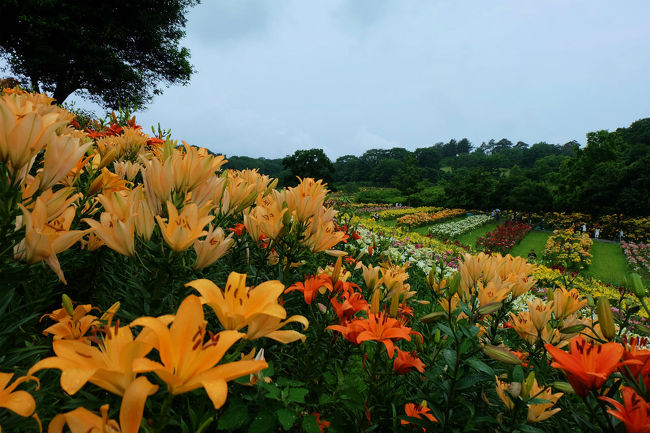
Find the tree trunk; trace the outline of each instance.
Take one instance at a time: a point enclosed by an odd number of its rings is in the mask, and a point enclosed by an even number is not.
[[[54,101],[53,104],[63,104],[63,103],[71,93],[73,93],[76,89],[60,84],[57,85],[53,94]]]

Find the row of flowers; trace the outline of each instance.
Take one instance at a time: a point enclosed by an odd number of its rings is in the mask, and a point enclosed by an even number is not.
[[[412,228],[441,222],[467,213],[464,209],[444,209],[438,211],[414,213],[408,214],[397,219],[397,225],[404,225]]]
[[[559,265],[568,270],[575,271],[579,271],[583,270],[591,264],[592,255],[590,249],[593,242],[586,233],[577,232],[572,228],[566,229],[554,230],[551,236],[547,239],[545,247],[544,257],[550,264],[555,266]]]
[[[473,215],[458,221],[449,222],[435,225],[429,228],[429,233],[434,236],[443,239],[452,238],[456,238],[461,235],[469,232],[488,223],[489,222],[495,219],[489,215],[477,214],[479,215]]]
[[[647,276],[645,277],[650,277],[650,243],[644,243],[622,242],[621,246],[625,255],[627,262],[633,270]]]
[[[532,228],[531,225],[520,222],[509,221],[499,226],[493,231],[486,233],[484,236],[480,237],[476,240],[476,245],[479,250],[489,252],[496,252],[505,253],[512,249],[517,243],[519,243]]]
[[[613,215],[593,216],[588,214],[578,213],[566,213],[554,212],[524,214],[530,219],[530,224],[539,225],[543,222],[544,228],[563,229],[572,228],[577,231],[582,230],[583,224],[588,233],[593,237],[596,229],[599,229],[599,237],[607,239],[618,240],[622,231],[622,239],[634,242],[650,242],[650,217],[628,217]],[[507,218],[512,218],[515,212],[506,210],[501,213]]]
[[[383,219],[395,219],[402,216],[411,214],[436,212],[442,210],[442,207],[437,207],[425,206],[423,207],[417,207],[413,208],[407,207],[401,207],[389,209],[382,211],[378,213],[379,217]]]

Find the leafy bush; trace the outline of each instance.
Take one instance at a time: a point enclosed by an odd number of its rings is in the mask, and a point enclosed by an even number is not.
[[[359,202],[376,203],[385,203],[389,204],[402,203],[406,203],[407,197],[400,194],[399,190],[392,188],[369,188],[361,191],[356,195],[355,200]]]
[[[579,271],[585,269],[591,262],[592,256],[590,252],[590,248],[593,242],[586,233],[575,232],[573,228],[562,230],[555,230],[552,235],[547,240],[545,249],[544,258],[552,265],[560,265],[569,270]]]

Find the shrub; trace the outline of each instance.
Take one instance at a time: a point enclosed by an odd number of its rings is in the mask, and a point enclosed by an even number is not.
[[[591,262],[591,257],[590,248],[593,242],[587,234],[575,231],[573,228],[562,230],[555,230],[546,243],[544,258],[552,265],[560,265],[569,270],[579,271],[585,269]]]

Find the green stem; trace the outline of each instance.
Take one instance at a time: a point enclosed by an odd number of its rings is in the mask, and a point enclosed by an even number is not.
[[[156,433],[161,432],[166,425],[168,424],[170,417],[168,414],[174,395],[168,390],[168,394],[161,408],[159,420],[161,422],[155,430]]]
[[[210,417],[199,426],[195,433],[201,433],[214,421],[214,417]]]

